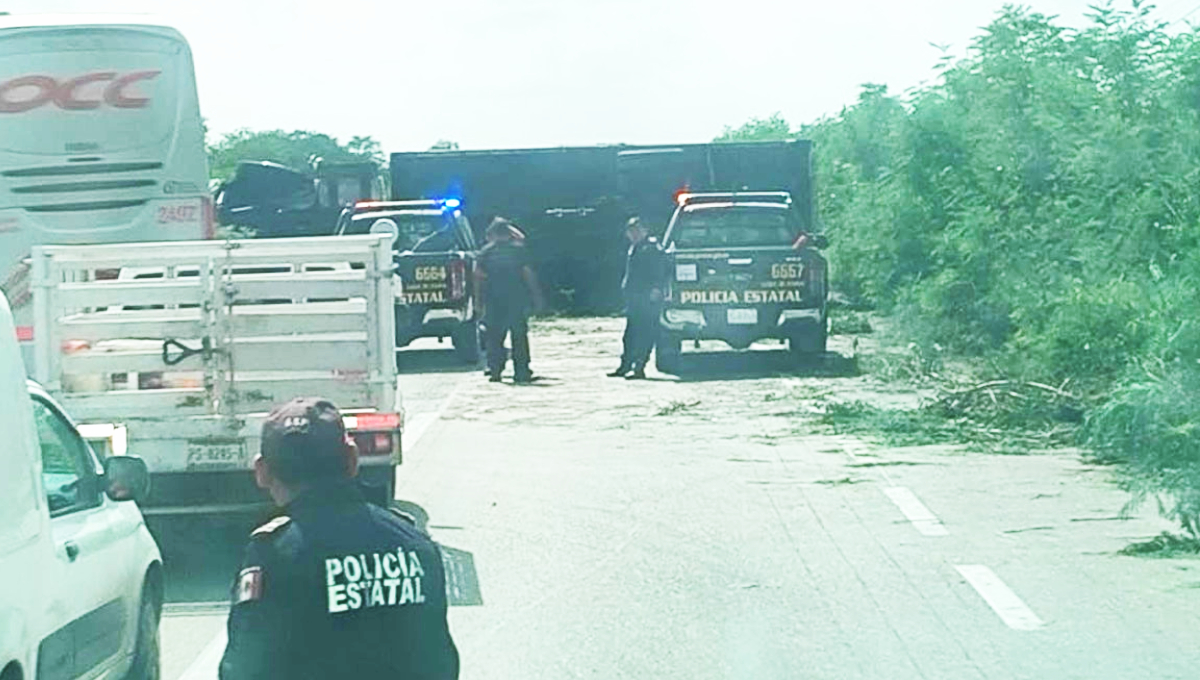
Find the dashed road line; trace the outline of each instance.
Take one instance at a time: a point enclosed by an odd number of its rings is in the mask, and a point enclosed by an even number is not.
[[[1041,628],[1044,624],[1024,602],[988,567],[981,565],[955,565],[955,568],[980,595],[1006,625],[1015,630],[1029,631]]]
[[[911,490],[905,487],[893,486],[883,488],[883,491],[919,532],[927,536],[946,536],[949,532],[939,519],[923,504]]]

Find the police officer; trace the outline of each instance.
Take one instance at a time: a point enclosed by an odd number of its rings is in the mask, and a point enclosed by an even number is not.
[[[491,371],[486,360],[487,354],[487,325],[481,318],[479,325],[479,346],[485,358],[483,372],[485,377],[491,377]],[[499,230],[487,229],[485,233],[486,244],[480,253],[490,250],[501,238]],[[525,244],[526,235],[513,223],[509,221],[509,232],[515,243]],[[477,290],[476,296],[477,304],[483,305]]]
[[[528,317],[534,307],[542,307],[540,288],[531,264],[527,248],[519,232],[506,219],[496,217],[485,232],[488,243],[479,255],[475,272],[476,298],[482,308],[489,379],[493,382],[500,382],[507,359],[504,343],[506,336],[511,336],[515,381],[519,384],[530,383],[532,379],[528,333]]]
[[[620,366],[608,375],[612,377],[625,377],[629,379],[644,379],[646,366],[657,337],[665,284],[665,257],[656,239],[651,237],[639,218],[633,216],[626,225],[626,235],[630,243],[622,286],[626,311],[626,326],[623,338],[623,352]]]
[[[438,547],[403,515],[367,502],[356,487],[357,451],[343,427],[341,415],[332,403],[318,398],[300,398],[275,408],[263,424],[261,452],[254,461],[255,479],[287,513],[254,530],[233,590],[226,651],[220,665],[220,680],[260,678],[410,678],[452,680],[458,677],[459,657],[448,630],[444,568]]]

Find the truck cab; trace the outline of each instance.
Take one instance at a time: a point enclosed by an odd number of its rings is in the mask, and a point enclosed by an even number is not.
[[[249,228],[260,238],[315,236],[328,236],[344,210],[360,202],[375,200],[383,196],[383,183],[377,166],[371,162],[334,163],[319,161],[311,171],[301,171],[267,161],[255,162],[244,161],[238,164],[234,176],[216,187],[214,193],[217,218],[222,226]]]
[[[737,350],[747,348],[756,341],[767,339],[786,340],[793,355],[801,358],[825,352],[827,332],[828,267],[818,250],[826,245],[824,236],[807,233],[788,192],[739,192],[731,193],[680,194],[662,243],[671,261],[670,280],[661,321],[661,332],[656,354],[659,371],[677,373],[683,340],[722,340]]]
[[[348,235],[385,232],[394,234],[394,262],[402,289],[397,295],[395,308],[396,347],[404,347],[419,337],[451,338],[455,352],[465,363],[476,363],[479,357],[478,324],[470,281],[479,249],[470,225],[457,198],[439,200],[379,201],[360,202],[342,214],[337,227],[337,235]]]

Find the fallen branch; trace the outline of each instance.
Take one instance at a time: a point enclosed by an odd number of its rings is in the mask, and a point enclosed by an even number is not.
[[[1078,400],[1077,396],[1058,388],[1038,382],[1030,381],[1025,382],[1008,380],[995,380],[982,383],[966,388],[958,390],[948,390],[942,399],[965,396],[982,391],[987,391],[994,399],[993,390],[1000,387],[1011,388],[1028,387],[1038,389],[1058,395],[1068,399]],[[1009,390],[1008,394],[1015,397],[1024,398]]]

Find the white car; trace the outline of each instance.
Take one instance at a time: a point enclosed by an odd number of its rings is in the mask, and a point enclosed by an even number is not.
[[[163,595],[162,557],[134,501],[148,491],[149,477],[145,464],[137,458],[113,456],[100,460],[59,406],[39,386],[26,380],[9,304],[0,293],[0,432],[6,440],[0,450],[0,680],[23,680],[35,678],[159,678],[159,625]]]

